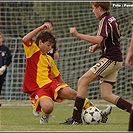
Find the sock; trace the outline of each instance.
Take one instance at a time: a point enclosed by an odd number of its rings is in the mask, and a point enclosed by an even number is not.
[[[75,121],[80,122],[81,120],[82,109],[84,104],[85,99],[77,96],[75,102],[74,106],[73,115],[72,117]]]
[[[133,105],[132,108],[130,112],[129,123],[128,131],[133,131]]]
[[[90,106],[94,106],[94,104],[87,98],[86,97],[83,107],[84,110],[90,107]]]
[[[50,114],[45,114],[47,113],[43,114],[48,118]]]
[[[44,115],[45,116],[48,118],[50,114],[46,114],[42,109],[41,107],[41,111]]]
[[[123,110],[125,110],[130,113],[130,112],[132,105],[132,104],[120,97],[117,101],[116,104],[117,107]]]

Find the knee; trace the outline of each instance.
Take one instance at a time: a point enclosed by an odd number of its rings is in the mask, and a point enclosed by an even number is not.
[[[52,113],[54,107],[53,104],[48,104],[50,105],[46,104],[44,105],[41,106],[41,107],[44,113],[48,114]]]
[[[82,85],[84,81],[84,77],[80,77],[78,81],[78,87],[81,83]]]
[[[105,94],[101,94],[101,98],[105,100],[107,96]]]
[[[78,86],[82,85],[83,86],[87,85],[88,87],[89,81],[88,79],[87,81],[87,77],[83,76],[80,78],[79,78],[78,82]]]
[[[77,95],[77,93],[78,92],[74,91],[70,94],[70,99],[75,100]]]
[[[101,93],[101,98],[107,101],[109,101],[109,97],[111,97],[109,95],[105,93]]]

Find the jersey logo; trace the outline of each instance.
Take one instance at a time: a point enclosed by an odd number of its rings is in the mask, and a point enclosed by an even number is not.
[[[111,23],[114,21],[115,21],[117,20],[113,17],[112,17],[107,20]]]
[[[38,99],[38,95],[37,96],[36,94],[35,99]]]

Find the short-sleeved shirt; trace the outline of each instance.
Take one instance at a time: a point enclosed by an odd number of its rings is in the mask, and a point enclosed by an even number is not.
[[[122,60],[122,53],[120,47],[120,34],[119,27],[116,20],[110,13],[111,12],[107,12],[103,14],[100,19],[99,24],[99,28],[97,34],[98,35],[103,36],[104,38],[100,45],[101,45],[102,53],[101,57],[99,58],[103,58],[103,57],[113,61],[117,61],[122,62],[123,58]]]
[[[23,92],[25,92],[31,94],[31,93],[39,88],[41,88],[47,84],[51,83],[53,78],[56,78],[60,76],[60,73],[56,66],[54,61],[51,56],[50,56],[46,54],[44,55],[40,50],[36,44],[31,40],[29,43],[26,43],[23,41],[22,40],[23,44],[26,57],[26,68],[24,77],[23,86]]]

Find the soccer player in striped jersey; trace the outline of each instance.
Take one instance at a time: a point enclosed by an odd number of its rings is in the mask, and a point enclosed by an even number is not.
[[[125,65],[127,68],[131,68],[133,64],[133,32],[132,30],[132,34],[129,48],[128,49],[127,55],[126,56]],[[130,112],[129,123],[128,131],[133,131],[133,105],[132,108]],[[133,23],[132,21],[132,25],[133,27]],[[133,89],[133,86],[132,87]]]
[[[78,81],[78,86],[77,95],[73,111],[72,118],[68,118],[66,122],[60,123],[63,124],[82,124],[81,113],[85,98],[87,94],[88,89],[88,85],[95,80],[100,79],[100,88],[101,98],[115,105],[119,108],[128,111],[126,112],[130,112],[132,105],[132,104],[120,97],[112,93],[112,88],[115,82],[119,71],[122,65],[122,61],[123,61],[122,57],[122,53],[120,47],[120,33],[118,25],[116,19],[111,15],[110,10],[111,3],[109,2],[91,2],[91,7],[92,5],[93,12],[95,15],[99,20],[98,31],[96,36],[85,35],[78,32],[75,27],[70,28],[70,33],[74,35],[74,36],[78,38],[86,41],[93,44],[94,45],[89,47],[89,51],[92,53],[96,51],[97,49],[101,49],[102,50],[102,54],[100,58],[99,57],[99,62],[92,66],[83,76],[82,75]]]

